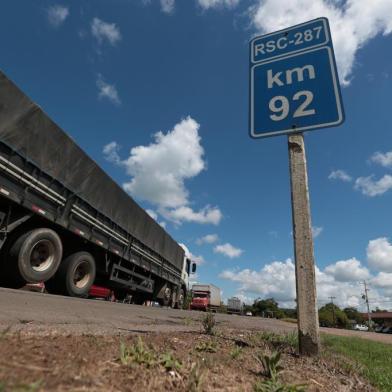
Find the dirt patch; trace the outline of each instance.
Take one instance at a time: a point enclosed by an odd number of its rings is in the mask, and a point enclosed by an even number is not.
[[[75,335],[41,336],[6,332],[0,339],[0,391],[206,391],[252,391],[256,382],[265,380],[260,363],[254,358],[257,354],[268,355],[277,350],[282,353],[280,363],[283,369],[279,374],[279,382],[291,384],[306,384],[306,391],[374,391],[371,387],[350,370],[341,368],[331,359],[299,358],[290,346],[284,343],[275,346],[251,332],[239,333],[233,330],[221,329],[216,337],[196,332],[157,334],[159,333],[127,334],[117,336]]]

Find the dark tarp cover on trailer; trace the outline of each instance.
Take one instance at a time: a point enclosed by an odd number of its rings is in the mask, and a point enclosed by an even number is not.
[[[81,198],[147,246],[162,256],[181,271],[183,261],[184,251],[157,222],[153,219],[118,185],[56,124],[43,112],[41,108],[30,99],[0,71],[0,141],[4,143],[36,165],[41,170],[57,180]]]

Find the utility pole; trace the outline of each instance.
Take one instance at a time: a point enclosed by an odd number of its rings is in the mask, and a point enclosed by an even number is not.
[[[288,137],[288,147],[289,153],[293,230],[296,277],[296,288],[298,311],[298,322],[299,352],[303,355],[318,355],[320,347],[319,327],[315,275],[315,271],[310,209],[307,169],[304,141],[302,133],[290,134]]]
[[[336,320],[335,311],[334,304],[333,300],[337,298],[335,296],[331,296],[327,298],[331,299],[332,308],[333,318],[333,326],[336,327]]]
[[[364,280],[362,284],[364,285],[364,289],[365,293],[364,296],[363,296],[366,302],[367,308],[368,319],[368,323],[369,331],[371,328],[371,317],[369,304],[368,291],[370,291],[367,286],[367,284],[365,280]]]

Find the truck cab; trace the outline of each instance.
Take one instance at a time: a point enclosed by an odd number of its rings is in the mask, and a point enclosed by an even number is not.
[[[191,305],[191,310],[201,310],[205,311],[209,308],[210,300],[210,294],[209,292],[199,291],[194,291],[193,294]]]

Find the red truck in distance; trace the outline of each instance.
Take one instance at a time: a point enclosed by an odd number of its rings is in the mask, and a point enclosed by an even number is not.
[[[221,304],[221,292],[219,288],[211,284],[198,284],[192,286],[192,301],[190,306],[191,310],[199,310],[204,311],[211,310],[215,310],[219,308]]]

